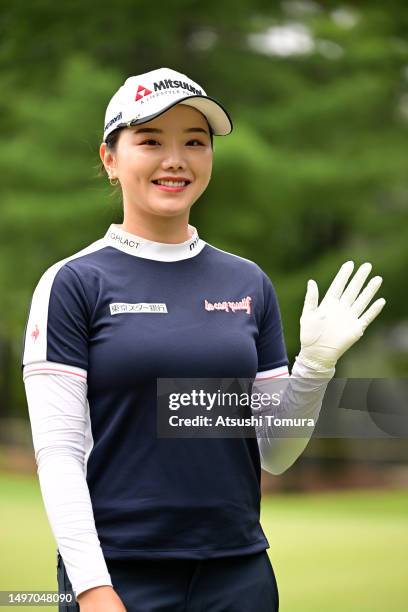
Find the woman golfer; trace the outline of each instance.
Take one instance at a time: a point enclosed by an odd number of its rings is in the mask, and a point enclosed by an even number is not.
[[[269,546],[259,521],[261,467],[277,475],[289,467],[307,445],[308,438],[275,439],[269,427],[257,428],[255,437],[166,438],[157,436],[157,378],[247,378],[264,388],[276,377],[288,377],[293,387],[282,399],[281,413],[319,415],[325,384],[333,376],[336,359],[361,336],[386,302],[382,298],[365,310],[382,281],[376,276],[361,290],[371,270],[370,263],[361,266],[348,285],[354,263],[344,263],[319,306],[316,282],[309,281],[301,323],[301,348],[290,377],[277,299],[270,279],[255,263],[216,248],[203,240],[189,223],[190,210],[210,182],[213,158],[213,135],[228,135],[233,128],[227,111],[186,75],[164,68],[128,78],[108,104],[100,155],[111,182],[120,184],[123,197],[123,224],[110,226],[103,237],[77,253],[51,266],[42,276],[34,292],[27,321],[22,362],[39,479],[47,515],[57,543],[58,586],[61,597],[60,610],[79,609],[83,612],[182,612],[277,612],[278,594],[274,573],[266,551]]]

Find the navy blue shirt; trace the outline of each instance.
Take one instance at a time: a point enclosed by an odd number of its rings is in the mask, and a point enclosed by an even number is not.
[[[24,339],[22,367],[45,372],[68,372],[87,379],[88,416],[91,435],[85,469],[99,538],[105,558],[207,558],[257,552],[269,547],[259,521],[260,503],[260,459],[256,438],[161,438],[157,437],[156,378],[255,378],[258,372],[275,371],[288,365],[278,304],[272,283],[257,264],[213,247],[199,238],[195,229],[191,238],[182,244],[155,243],[126,232],[119,226],[112,224],[103,238],[48,269],[38,283],[31,303]]]

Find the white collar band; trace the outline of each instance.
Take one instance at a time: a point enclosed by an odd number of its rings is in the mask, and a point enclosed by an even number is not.
[[[152,241],[128,232],[124,230],[117,224],[111,224],[104,237],[106,244],[134,256],[152,260],[169,262],[192,258],[202,251],[206,243],[198,237],[197,229],[193,226],[189,225],[189,230],[193,232],[190,239],[181,243],[165,243]]]

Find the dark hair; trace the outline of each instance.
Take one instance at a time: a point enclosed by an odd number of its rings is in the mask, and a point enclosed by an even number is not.
[[[127,127],[125,126],[114,130],[108,135],[105,141],[107,148],[113,151],[115,150],[121,131]],[[210,125],[206,119],[209,131],[210,137],[211,147],[213,150],[213,132]],[[101,163],[100,170],[100,175],[104,175],[105,169],[103,163]]]

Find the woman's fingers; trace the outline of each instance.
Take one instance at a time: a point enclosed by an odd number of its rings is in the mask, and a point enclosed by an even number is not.
[[[313,311],[317,309],[318,303],[319,295],[317,283],[313,280],[309,280],[307,285],[307,289],[305,297],[303,310],[302,315],[307,312]]]
[[[328,290],[321,303],[321,305],[327,301],[332,298],[338,299],[341,295],[353,270],[354,266],[354,261],[348,261],[343,264],[331,284]]]
[[[353,304],[353,303],[359,294],[362,288],[372,269],[372,264],[367,262],[361,265],[343,293],[340,298],[342,302],[349,305]]]
[[[378,290],[381,285],[383,279],[379,276],[375,276],[377,277],[372,278],[366,287],[363,291],[354,302],[351,306],[353,313],[358,317],[362,314],[364,310],[371,301],[375,294]]]
[[[368,326],[378,315],[380,313],[386,302],[384,298],[380,298],[374,302],[370,308],[359,318],[359,320],[363,327],[364,331]]]

